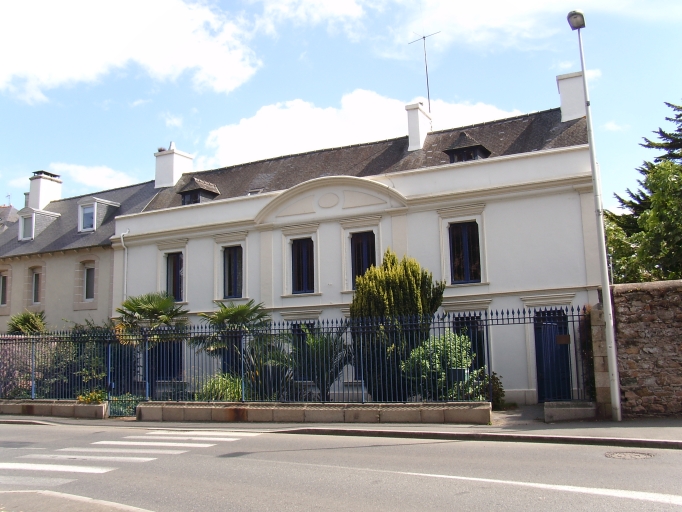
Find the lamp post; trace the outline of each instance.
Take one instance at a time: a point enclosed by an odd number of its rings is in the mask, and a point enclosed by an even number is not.
[[[585,27],[585,19],[582,11],[571,11],[566,17],[572,30],[577,30],[580,53],[582,75],[586,105],[586,118],[589,150],[592,175],[597,229],[602,295],[603,312],[605,321],[606,347],[611,399],[612,417],[613,421],[621,421],[622,417],[621,412],[620,388],[612,308],[604,225],[604,215],[599,170],[597,165],[591,116],[591,111],[586,76],[585,64],[581,33],[581,29]]]

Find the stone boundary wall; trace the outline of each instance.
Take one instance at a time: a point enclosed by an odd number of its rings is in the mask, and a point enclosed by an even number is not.
[[[668,416],[682,414],[682,280],[616,285],[612,287],[619,372],[620,376],[623,417]],[[598,367],[595,360],[595,372]]]

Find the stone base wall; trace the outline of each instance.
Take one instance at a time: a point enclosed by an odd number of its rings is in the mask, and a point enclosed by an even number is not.
[[[682,415],[682,280],[660,282],[617,285],[612,287],[623,417],[663,416]]]

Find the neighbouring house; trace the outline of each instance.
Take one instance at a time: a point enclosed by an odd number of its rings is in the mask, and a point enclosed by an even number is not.
[[[415,258],[446,284],[443,312],[473,312],[596,304],[599,276],[594,203],[585,118],[585,101],[580,72],[556,77],[562,107],[496,121],[432,132],[431,119],[420,104],[407,105],[407,137],[290,155],[201,172],[192,170],[192,157],[173,147],[157,153],[155,182],[141,185],[140,195],[154,198],[143,207],[116,210],[116,234],[105,243],[113,245],[113,308],[128,296],[165,290],[190,311],[191,321],[198,321],[197,313],[215,310],[216,302],[262,302],[275,319],[303,322],[348,316],[356,276],[378,263],[387,248]],[[507,399],[521,403],[538,402],[537,332],[530,324],[490,328],[490,358],[494,370],[503,376]],[[16,257],[23,281],[15,286],[27,306],[31,306],[30,268],[42,267]],[[52,216],[28,209],[18,213],[38,216]],[[22,246],[13,231],[12,248]],[[68,279],[75,291],[80,277]],[[72,212],[81,199],[70,199]],[[76,236],[75,217],[69,227]]]
[[[0,207],[0,332],[6,331],[9,317],[25,310],[45,313],[48,324],[52,329],[65,328],[89,320],[100,323],[110,319],[112,310],[113,254],[111,238],[114,233],[115,215],[141,212],[156,192],[152,182],[65,199],[61,198],[62,181],[58,175],[43,171],[36,171],[30,179],[30,191],[26,195],[26,205],[19,211],[11,207]]]

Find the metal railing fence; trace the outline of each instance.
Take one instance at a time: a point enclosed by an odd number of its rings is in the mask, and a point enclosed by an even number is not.
[[[89,395],[109,400],[111,415],[133,415],[138,402],[149,400],[198,401],[361,402],[408,402],[487,401],[492,397],[491,335],[500,346],[523,342],[518,349],[524,349],[527,335],[535,338],[538,396],[541,401],[583,399],[592,395],[591,345],[589,339],[589,316],[583,308],[555,308],[551,309],[497,312],[470,312],[423,318],[270,322],[256,326],[243,325],[218,328],[206,325],[127,331],[99,328],[21,336],[0,335],[0,399],[72,399]],[[509,331],[513,325],[525,325],[530,332]]]

